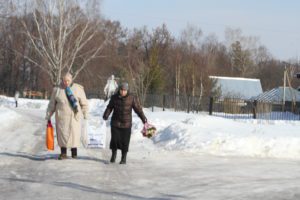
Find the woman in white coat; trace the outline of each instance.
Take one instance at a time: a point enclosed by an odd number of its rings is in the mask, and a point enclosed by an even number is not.
[[[46,120],[51,120],[51,116],[55,113],[56,127],[56,131],[58,143],[61,149],[61,153],[58,158],[60,160],[67,158],[67,148],[71,148],[72,158],[77,158],[77,148],[80,144],[81,128],[81,121],[82,117],[87,120],[88,110],[88,101],[87,101],[83,86],[72,82],[72,75],[68,72],[63,78],[62,85],[53,89],[50,101],[48,105],[46,116]]]

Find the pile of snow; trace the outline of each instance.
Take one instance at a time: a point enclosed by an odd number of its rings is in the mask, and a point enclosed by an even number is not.
[[[40,109],[44,110],[47,108],[48,104],[49,101],[47,100],[29,99],[23,98],[19,98],[18,101],[18,107],[23,109]],[[0,95],[0,106],[4,106],[12,108],[14,108],[16,104],[15,103],[15,99],[11,97],[8,97]]]
[[[160,130],[159,134],[153,139],[154,143],[159,146],[169,150],[183,150],[192,152],[226,156],[240,156],[263,157],[286,158],[291,158],[300,159],[300,145],[299,122],[290,122],[276,121],[272,124],[268,123],[263,124],[262,121],[252,120],[241,120],[237,121],[204,115],[199,116],[193,116],[172,124]]]
[[[151,112],[151,109],[144,109],[146,117],[151,124],[155,125],[158,131],[157,135],[150,139],[143,137],[141,133],[143,125],[140,119],[133,113],[133,121],[131,143],[131,147],[140,146],[149,151],[184,151],[201,154],[210,154],[224,156],[239,156],[258,157],[263,158],[268,157],[277,158],[300,159],[300,144],[299,121],[269,121],[249,119],[240,119],[236,120],[223,118],[214,116],[210,116],[206,113],[195,114],[169,111],[159,111]],[[93,134],[98,133],[103,123],[102,116],[108,102],[97,99],[89,99],[90,113],[89,124]],[[5,120],[6,123],[10,123],[10,119],[18,118],[17,113],[5,107],[12,107],[13,98],[0,97],[0,120]],[[22,108],[31,108],[45,110],[48,104],[48,100],[43,100],[21,99],[22,104]],[[108,129],[107,133],[100,133],[105,134],[110,133]],[[109,126],[109,121],[106,125]]]

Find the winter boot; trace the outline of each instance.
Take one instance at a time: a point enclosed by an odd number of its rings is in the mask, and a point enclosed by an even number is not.
[[[116,158],[117,152],[117,150],[112,150],[112,155],[110,161],[112,163],[114,163]]]
[[[120,164],[126,164],[126,160],[127,152],[122,152],[122,156],[121,159]]]
[[[77,157],[77,148],[71,148],[72,158],[76,159]]]
[[[61,153],[58,158],[58,160],[62,160],[67,158],[67,149],[65,147],[61,147]]]

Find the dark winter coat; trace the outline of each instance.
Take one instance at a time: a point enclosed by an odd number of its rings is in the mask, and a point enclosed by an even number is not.
[[[111,126],[119,128],[131,128],[132,124],[132,109],[133,109],[143,122],[144,124],[147,120],[138,101],[135,96],[131,94],[127,94],[127,95],[123,97],[118,93],[114,95],[113,95],[110,100],[108,105],[103,115],[103,120],[107,120],[111,112],[113,111],[112,119],[111,122]]]

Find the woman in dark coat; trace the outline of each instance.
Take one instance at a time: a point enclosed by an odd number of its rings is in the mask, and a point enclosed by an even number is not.
[[[138,101],[134,95],[128,93],[128,83],[122,83],[119,89],[118,93],[112,96],[106,109],[103,115],[103,120],[107,120],[111,112],[113,112],[111,122],[111,135],[110,148],[112,151],[112,156],[110,162],[115,162],[116,157],[118,148],[122,151],[122,156],[120,164],[126,164],[126,158],[129,147],[131,133],[132,121],[132,108],[138,116],[139,116],[143,123],[146,123],[147,120]]]

